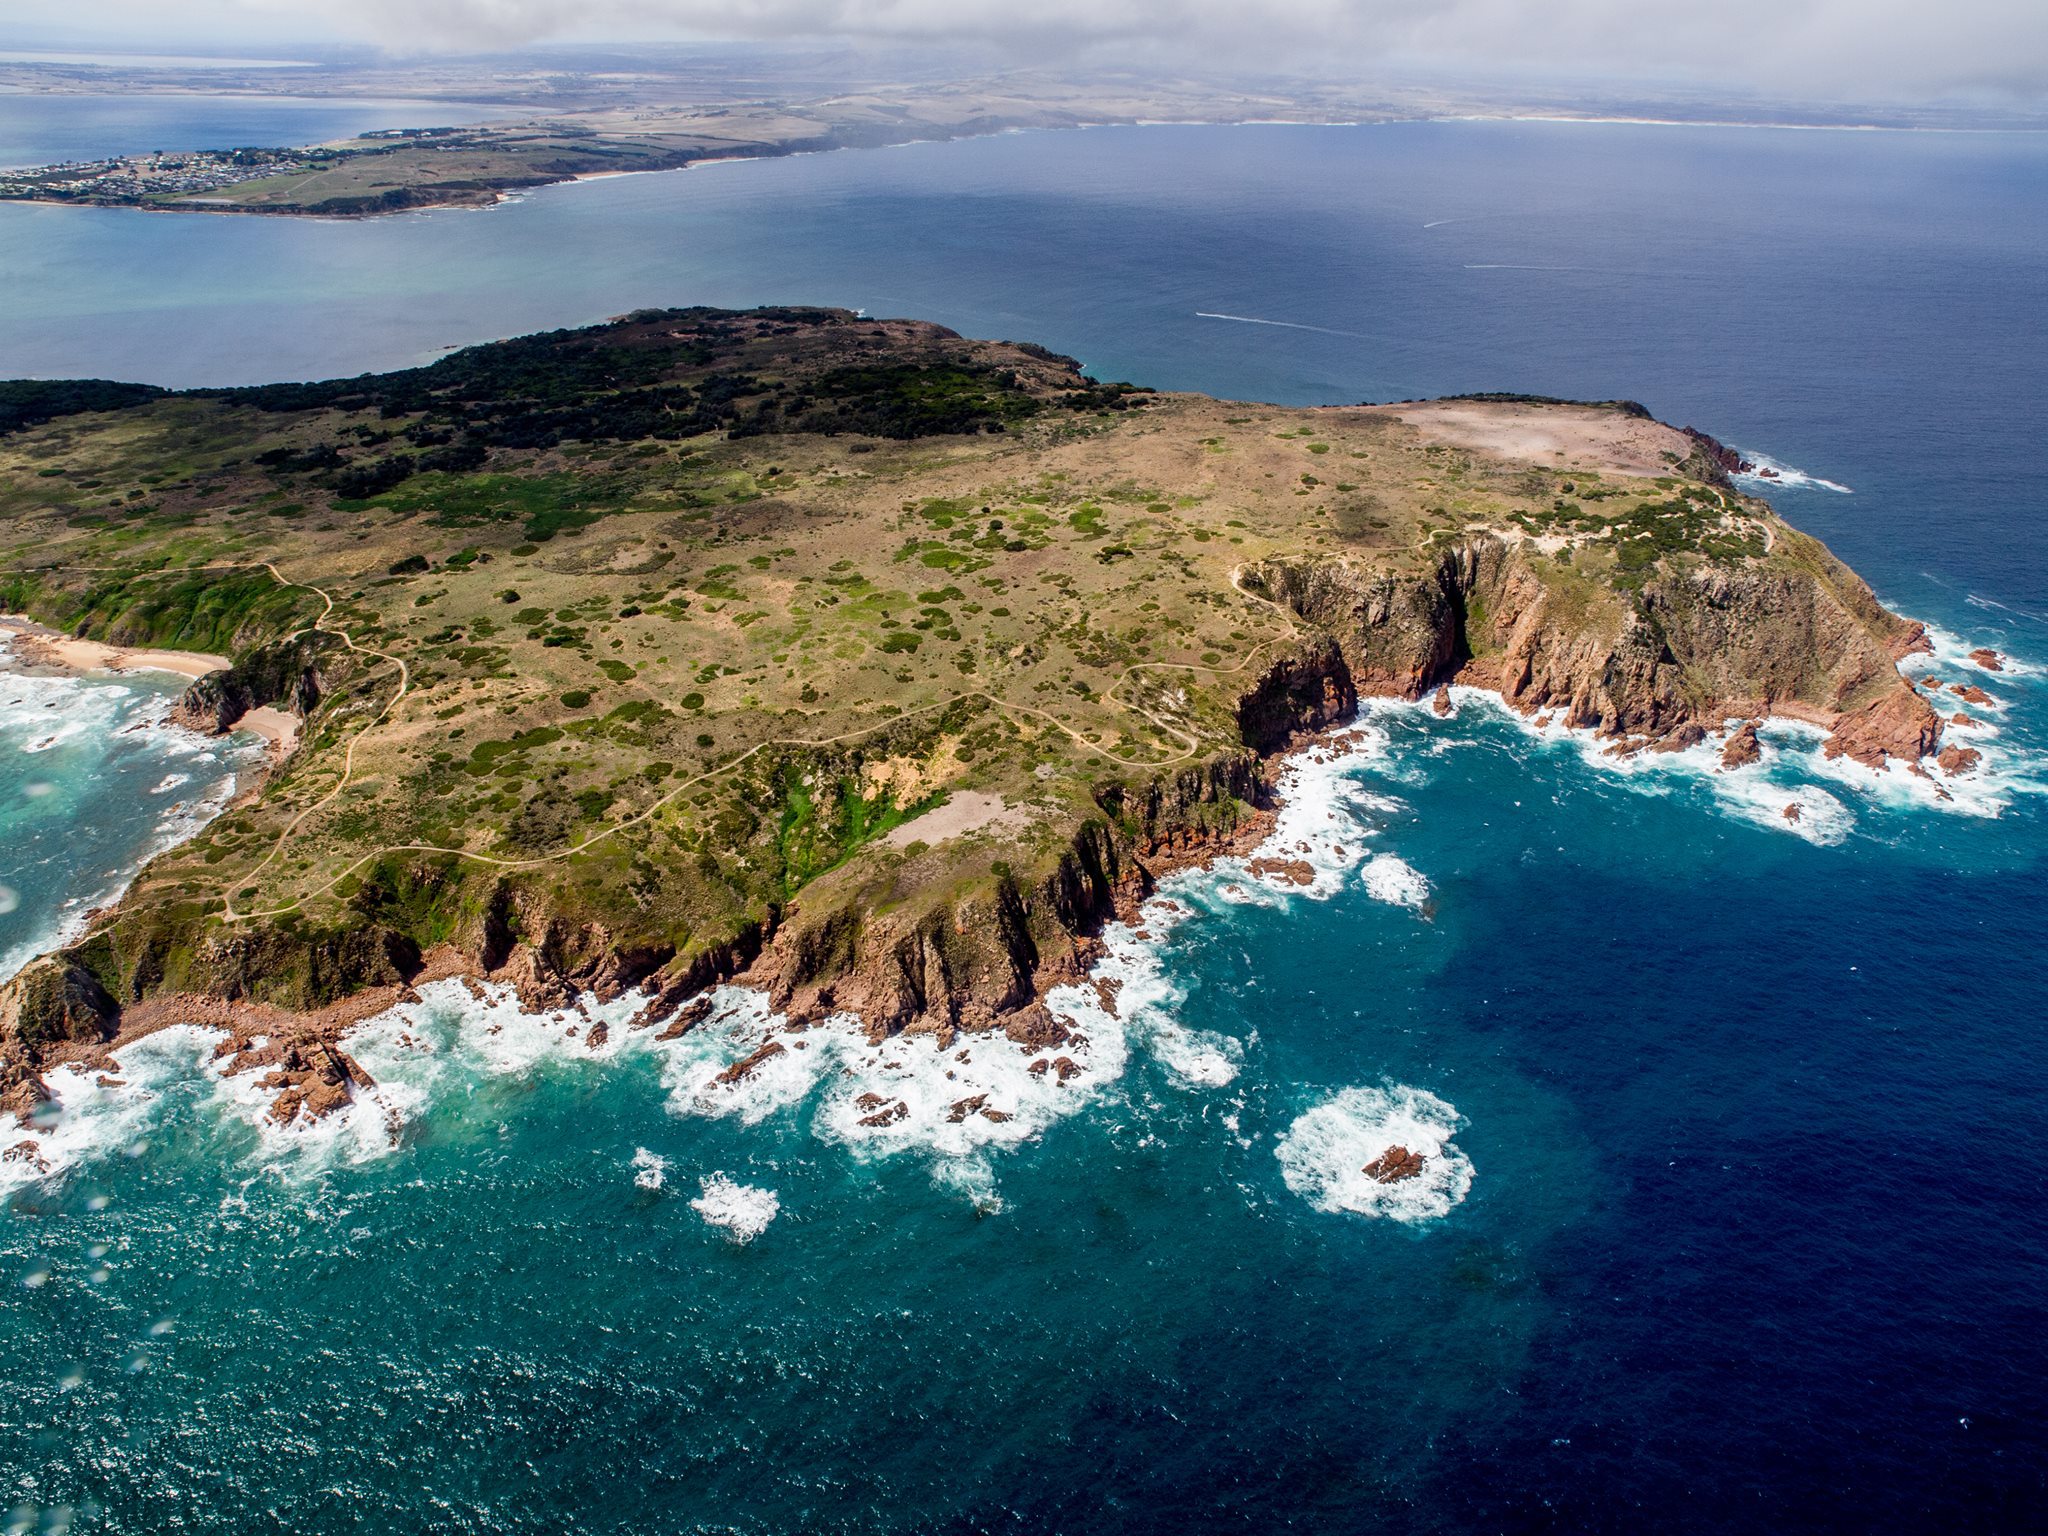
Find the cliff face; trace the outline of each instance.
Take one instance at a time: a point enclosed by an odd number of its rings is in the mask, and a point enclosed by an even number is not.
[[[1494,537],[1460,543],[1419,575],[1400,576],[1339,561],[1267,561],[1244,572],[1243,582],[1334,637],[1359,692],[1412,697],[1452,679],[1497,690],[1517,710],[1558,712],[1570,724],[1613,736],[1682,743],[1733,718],[1779,713],[1829,728],[1829,750],[1880,767],[1890,758],[1912,765],[1939,749],[1940,719],[1898,672],[1896,658],[1924,644],[1917,627],[1886,612],[1861,581],[1810,540],[1798,540],[1791,561],[1670,564],[1632,590],[1586,580]]]
[[[1058,1040],[1063,1029],[1037,1001],[1048,988],[1084,977],[1105,920],[1133,913],[1163,873],[1257,841],[1269,821],[1269,756],[1352,715],[1362,694],[1415,697],[1448,680],[1490,687],[1523,713],[1547,712],[1614,738],[1684,746],[1731,718],[1790,714],[1830,728],[1828,749],[1880,767],[1894,758],[1912,767],[1940,748],[1939,718],[1899,674],[1894,659],[1922,644],[1918,628],[1886,612],[1858,579],[1813,542],[1786,533],[1790,558],[1739,563],[1669,562],[1630,589],[1576,574],[1491,536],[1467,540],[1406,573],[1332,558],[1268,560],[1239,572],[1241,585],[1296,614],[1306,630],[1236,701],[1241,747],[1172,771],[1107,779],[1094,788],[1095,809],[1020,870],[1000,861],[955,869],[939,887],[906,897],[857,860],[722,934],[682,945],[623,936],[604,922],[563,909],[559,892],[520,877],[441,890],[428,867],[405,874],[440,909],[463,907],[435,955],[360,895],[355,919],[321,930],[288,921],[217,932],[197,943],[135,915],[32,967],[0,993],[0,1091],[31,1106],[48,1060],[115,1039],[125,1006],[167,993],[312,1016],[368,989],[400,990],[430,970],[505,981],[534,1009],[566,1007],[578,991],[648,993],[638,1024],[688,1027],[687,1003],[708,987],[733,978],[767,989],[776,1007],[802,1019],[851,1011],[873,1036],[1000,1029],[1025,1042]],[[321,694],[320,654],[303,638],[261,652],[187,696],[187,713],[224,727],[255,702],[287,699],[308,708]]]
[[[985,879],[965,882],[959,894],[912,912],[877,911],[881,902],[829,890],[799,896],[746,978],[766,986],[777,1008],[813,1019],[838,1009],[855,1013],[875,1039],[900,1031],[936,1033],[946,1041],[957,1031],[1003,1028],[1016,1040],[1041,1041],[1062,1037],[1062,1028],[1036,1001],[1049,987],[1082,979],[1099,950],[1094,934],[1112,916],[1131,916],[1162,873],[1256,836],[1266,819],[1257,808],[1269,798],[1266,762],[1256,751],[1223,754],[1163,777],[1101,783],[1094,794],[1102,815],[1086,818],[1035,880],[997,863]]]
[[[232,729],[250,710],[267,705],[279,705],[303,718],[309,716],[327,691],[321,669],[324,654],[339,644],[331,636],[309,633],[249,652],[227,670],[198,677],[177,700],[172,718],[184,727],[216,735]]]

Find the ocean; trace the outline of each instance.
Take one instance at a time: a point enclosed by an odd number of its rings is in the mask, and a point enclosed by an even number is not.
[[[667,1046],[438,989],[357,1038],[379,1093],[310,1137],[269,1130],[247,1088],[208,1071],[211,1037],[173,1029],[129,1049],[116,1088],[65,1075],[58,1169],[2,1161],[0,1495],[21,1531],[1254,1531],[2025,1530],[2048,1503],[2048,1055],[2039,1042],[2048,541],[2039,457],[2048,393],[2048,143],[2033,137],[1479,123],[1384,127],[1095,130],[767,161],[545,189],[503,208],[340,225],[0,207],[0,280],[39,302],[0,310],[0,372],[225,382],[404,365],[449,345],[656,304],[830,301],[1054,345],[1110,378],[1300,404],[1498,388],[1638,400],[1782,465],[1766,494],[1939,637],[1931,671],[1988,689],[1982,779],[1952,802],[1819,759],[1811,732],[1774,727],[1762,771],[1731,780],[1698,755],[1623,765],[1462,692],[1453,716],[1375,703],[1347,738],[1293,765],[1282,841],[1307,845],[1316,885],[1279,892],[1231,865],[1174,883],[1143,929],[1111,933],[1117,1013],[1079,990],[1057,999],[1089,1036],[1068,1085],[1031,1077],[1001,1048],[964,1063],[820,1030],[735,1096],[706,1090],[761,1004],[730,991],[711,1025]],[[134,822],[135,786],[167,770],[49,752],[3,717],[0,795],[47,783],[41,848],[72,846],[70,866],[15,873],[17,947],[160,834]],[[1379,1187],[1355,1170],[1390,1139],[1432,1153],[1424,1179]],[[857,1126],[853,1100],[885,1082],[914,1112],[879,1133]],[[949,1121],[963,1079],[1016,1118]],[[136,751],[214,763],[188,740],[138,732]],[[110,684],[32,680],[96,709]],[[1997,675],[1966,659],[1981,644],[2013,658]]]

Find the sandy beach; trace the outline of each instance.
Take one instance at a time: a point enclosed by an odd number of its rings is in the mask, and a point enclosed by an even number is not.
[[[31,666],[46,666],[73,672],[104,672],[119,673],[140,670],[165,671],[192,678],[229,668],[229,659],[214,654],[147,648],[125,648],[63,635],[21,615],[0,615],[0,636],[7,640],[15,656]]]
[[[260,706],[246,711],[234,729],[249,731],[259,735],[266,741],[273,761],[280,762],[295,750],[302,721],[296,715],[272,706]]]

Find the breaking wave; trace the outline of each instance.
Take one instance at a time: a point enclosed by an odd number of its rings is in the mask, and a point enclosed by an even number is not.
[[[1786,488],[1822,490],[1845,495],[1854,493],[1845,485],[1812,475],[1763,454],[1744,449],[1738,449],[1742,456],[1753,468],[1730,477],[1752,489]]]
[[[1362,1215],[1415,1224],[1441,1219],[1467,1197],[1474,1178],[1473,1165],[1451,1139],[1465,1121],[1451,1104],[1426,1090],[1404,1085],[1346,1088],[1295,1118],[1274,1148],[1286,1187],[1319,1211]],[[1397,1148],[1421,1158],[1419,1170],[1387,1183],[1364,1170]]]
[[[700,1195],[688,1202],[708,1225],[724,1230],[730,1242],[743,1246],[759,1237],[776,1218],[780,1210],[780,1199],[774,1190],[737,1183],[722,1172],[714,1172],[700,1178]]]

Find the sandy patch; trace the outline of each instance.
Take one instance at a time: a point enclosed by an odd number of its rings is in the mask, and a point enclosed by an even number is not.
[[[254,732],[266,741],[273,761],[282,761],[295,749],[301,725],[300,718],[289,712],[270,706],[261,706],[247,711],[237,723],[236,729]]]
[[[5,632],[17,657],[29,664],[55,667],[74,672],[122,672],[140,670],[161,670],[192,678],[229,668],[228,658],[202,653],[155,649],[130,649],[65,636],[18,615],[0,615],[0,630]]]
[[[920,841],[930,845],[971,832],[997,827],[1006,830],[1020,829],[1030,821],[1026,812],[1011,808],[999,795],[975,791],[961,791],[953,794],[946,803],[891,830],[883,839],[888,846],[901,848]]]
[[[1673,464],[1667,453],[1682,461],[1694,446],[1682,433],[1661,423],[1606,409],[1508,402],[1446,401],[1366,408],[1370,414],[1390,415],[1421,432],[1427,440],[1520,462],[1552,468],[1582,468],[1627,475],[1654,476],[1669,473]]]

